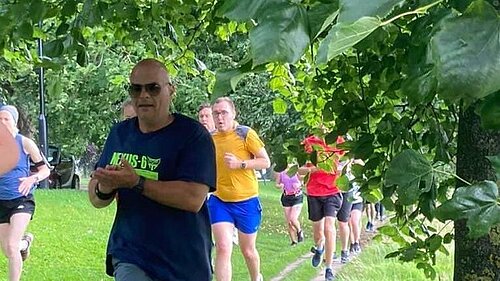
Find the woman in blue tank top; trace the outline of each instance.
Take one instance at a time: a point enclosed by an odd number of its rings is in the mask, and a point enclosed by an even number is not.
[[[50,173],[50,171],[40,151],[34,141],[19,134],[17,127],[17,123],[19,115],[17,109],[13,106],[8,105],[0,107],[0,123],[7,128],[12,138],[14,139],[18,149],[11,152],[18,153],[18,160],[14,168],[0,176],[0,240],[3,246],[2,250],[5,256],[9,258],[8,265],[8,275],[10,281],[16,281],[20,280],[22,270],[23,262],[29,254],[29,249],[30,245],[33,240],[33,235],[28,233],[24,234],[35,210],[35,203],[33,197],[33,191],[36,185],[39,181],[48,177]],[[30,159],[35,165],[37,171],[33,173],[30,172]]]

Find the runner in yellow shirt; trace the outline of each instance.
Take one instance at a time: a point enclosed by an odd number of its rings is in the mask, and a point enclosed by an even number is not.
[[[252,281],[259,281],[263,280],[260,270],[260,258],[256,246],[256,239],[261,220],[261,214],[262,210],[258,196],[258,183],[253,169],[267,169],[270,165],[270,160],[262,142],[255,131],[249,127],[240,125],[235,120],[236,112],[234,104],[230,98],[223,97],[216,100],[212,108],[212,112],[217,131],[212,134],[216,150],[217,176],[217,189],[210,198],[208,203],[216,247],[215,274],[217,281],[229,281],[232,277],[231,257],[232,249],[232,236],[233,226],[238,230],[240,248],[244,257]]]

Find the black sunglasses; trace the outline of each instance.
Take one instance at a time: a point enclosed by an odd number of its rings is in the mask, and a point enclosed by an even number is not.
[[[162,87],[162,86],[157,83],[150,83],[148,84],[131,84],[128,86],[128,90],[129,94],[132,98],[136,98],[140,96],[142,92],[143,88],[149,95],[154,96],[156,96],[160,94]]]

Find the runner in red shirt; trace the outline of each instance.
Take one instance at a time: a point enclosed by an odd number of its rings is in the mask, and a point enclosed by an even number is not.
[[[316,267],[320,264],[323,253],[325,253],[326,270],[325,273],[325,281],[333,280],[334,276],[331,268],[333,255],[335,251],[336,235],[335,220],[342,203],[342,195],[336,185],[336,180],[340,175],[340,171],[337,170],[338,158],[344,154],[344,151],[331,146],[327,145],[323,139],[313,135],[306,138],[302,143],[307,153],[317,153],[318,163],[331,160],[335,164],[330,172],[322,170],[310,163],[300,169],[300,173],[309,173],[309,179],[306,185],[309,218],[313,223],[313,237],[315,245],[311,248],[311,252],[314,253],[312,260],[313,267]],[[341,137],[337,137],[337,144],[343,143],[344,139]]]

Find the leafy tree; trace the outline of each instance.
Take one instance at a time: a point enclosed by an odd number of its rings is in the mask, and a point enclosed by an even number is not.
[[[334,131],[324,137],[331,142],[339,135],[350,133],[357,140],[346,146],[354,157],[368,160],[363,172],[369,177],[363,187],[364,196],[372,199],[383,198],[384,205],[397,213],[396,224],[380,230],[400,244],[400,249],[389,255],[405,261],[413,261],[430,277],[435,277],[433,266],[436,251],[447,251],[441,244],[451,242],[452,234],[441,235],[442,231],[431,228],[427,223],[435,218],[456,220],[457,231],[455,280],[473,280],[485,277],[494,279],[500,276],[499,267],[489,258],[500,251],[498,240],[499,214],[498,185],[491,181],[495,178],[492,166],[486,157],[499,155],[500,136],[497,116],[500,109],[498,102],[500,86],[498,78],[500,43],[498,39],[498,11],[486,1],[372,1],[368,4],[361,1],[276,1],[245,2],[225,1],[218,13],[236,22],[253,24],[248,33],[251,42],[250,59],[242,62],[241,67],[220,73],[215,89],[224,92],[246,73],[259,70],[264,64],[272,75],[270,88],[279,92],[301,112],[310,126],[328,123]],[[457,165],[456,192],[451,200],[447,195],[454,182],[445,177]],[[475,112],[480,113],[482,129],[476,132],[469,129],[479,125]],[[468,220],[469,231],[465,228],[463,220]],[[457,135],[460,143],[456,148]]]
[[[0,51],[11,65],[45,66],[57,71],[76,54],[76,61],[82,68],[79,74],[96,83],[85,91],[84,105],[91,93],[112,92],[104,98],[105,111],[119,100],[119,84],[110,73],[127,66],[120,64],[98,70],[92,58],[93,50],[101,50],[107,57],[110,50],[118,50],[120,61],[129,61],[127,54],[140,57],[146,55],[164,58],[173,76],[179,75],[179,81],[186,85],[186,95],[178,95],[187,102],[177,104],[191,110],[208,97],[205,90],[213,91],[216,96],[233,92],[240,108],[249,113],[243,117],[263,129],[277,121],[286,126],[287,131],[269,131],[269,139],[275,141],[272,152],[278,169],[286,163],[286,156],[293,155],[302,163],[306,161],[298,137],[325,125],[331,130],[324,138],[331,144],[338,135],[350,134],[355,139],[344,146],[351,156],[367,160],[365,167],[354,172],[368,176],[362,190],[364,196],[372,201],[382,199],[385,206],[397,214],[394,224],[380,230],[400,244],[399,250],[389,255],[405,261],[413,261],[430,277],[436,276],[433,267],[436,251],[447,252],[442,243],[450,243],[454,234],[431,228],[428,222],[436,218],[456,221],[455,280],[497,279],[500,273],[493,257],[500,251],[499,232],[498,176],[500,91],[499,22],[497,1],[471,0],[410,1],[394,0],[300,0],[212,1],[207,0],[173,1],[23,1],[0,1]],[[246,44],[228,56],[224,44],[196,45],[211,38],[203,30],[216,34],[230,45]],[[34,38],[44,38],[47,57],[36,57]],[[200,69],[203,61],[227,68],[216,73]],[[290,115],[263,118],[271,103],[275,112]],[[267,76],[270,91],[260,96],[253,94],[260,91]],[[86,76],[85,70],[98,72],[102,79]],[[249,101],[267,105],[253,111]],[[48,92],[55,108],[59,104]],[[456,169],[456,182],[449,176]],[[249,41],[231,40],[248,36]],[[82,85],[71,79],[75,89]],[[218,52],[221,56],[209,54],[208,50]],[[100,126],[97,135],[106,130]],[[302,119],[296,119],[297,111]]]

